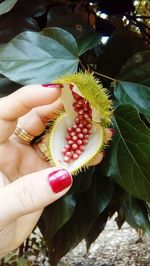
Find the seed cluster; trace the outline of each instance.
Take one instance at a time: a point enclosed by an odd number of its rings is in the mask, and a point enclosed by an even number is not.
[[[91,123],[92,119],[92,111],[88,102],[82,97],[76,93],[72,90],[73,86],[71,85],[70,84],[70,88],[75,101],[74,100],[73,107],[77,115],[75,119],[75,123],[72,127],[67,129],[68,134],[66,138],[67,142],[62,151],[64,155],[64,161],[68,164],[71,160],[75,160],[79,158],[79,157],[85,149],[85,145],[87,144],[92,131],[92,127]]]

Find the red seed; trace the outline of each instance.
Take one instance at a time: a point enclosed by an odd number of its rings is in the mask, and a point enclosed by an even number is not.
[[[67,151],[65,154],[66,156],[71,158],[72,154],[70,151]]]
[[[80,120],[83,120],[84,119],[84,115],[83,114],[79,114],[78,116]]]
[[[77,107],[77,103],[75,102],[71,105],[75,108]]]
[[[71,139],[71,136],[68,136],[64,139],[69,140]]]
[[[87,134],[85,135],[84,136],[85,139],[89,139],[89,135]]]
[[[84,139],[82,140],[83,144],[87,144],[88,143],[87,139]]]
[[[82,130],[83,135],[84,133],[85,135],[88,131],[88,129],[84,128]]]
[[[73,127],[75,130],[77,127],[76,123]]]
[[[76,154],[81,155],[82,151],[81,153],[81,150],[77,149],[75,152]]]
[[[77,114],[79,112],[79,108],[77,107],[75,107],[74,110]]]
[[[65,156],[65,153],[68,151],[64,148],[63,147],[62,152]]]
[[[72,128],[68,128],[67,131],[69,133],[73,131],[73,129]]]
[[[80,119],[77,117],[75,118],[76,124],[79,124],[80,123]]]
[[[72,146],[72,149],[75,150],[78,148],[78,145],[74,143]]]
[[[83,139],[84,135],[81,133],[78,134],[79,139]]]
[[[89,122],[86,127],[86,128],[91,129],[92,127],[92,126]]]
[[[72,92],[72,94],[75,100],[81,99],[80,98],[80,96],[74,92]]]
[[[84,110],[82,109],[80,110],[79,111],[78,113],[81,115],[84,114]]]
[[[70,145],[71,145],[75,142],[73,140],[69,140],[68,143]]]
[[[80,106],[77,102],[76,104],[76,107],[79,108],[80,108]]]
[[[79,128],[83,128],[84,127],[83,124],[80,123],[78,126]]]
[[[86,150],[85,149],[85,147],[86,146],[83,145],[79,146],[79,150],[82,151]]]
[[[78,137],[76,135],[72,137],[72,139],[73,141],[77,141]]]
[[[82,124],[85,126],[87,126],[88,122],[85,120],[81,122],[83,123]]]
[[[73,130],[70,134],[70,136],[75,136],[76,134],[75,130],[74,132]]]
[[[72,155],[72,159],[76,160],[77,158],[78,160],[79,155],[75,153]]]
[[[81,131],[81,128],[78,128],[77,126],[76,131],[78,133],[82,132]]]
[[[82,98],[78,100],[78,104],[81,105],[85,104],[84,103],[84,99]]]
[[[68,162],[72,159],[70,157],[66,156],[65,155],[64,160],[66,162]]]
[[[69,150],[70,149],[70,145],[67,144],[63,147],[67,150]]]
[[[77,140],[77,145],[82,145],[83,143],[84,142],[80,139]]]
[[[84,113],[84,118],[88,120],[90,119],[90,117],[88,113]]]

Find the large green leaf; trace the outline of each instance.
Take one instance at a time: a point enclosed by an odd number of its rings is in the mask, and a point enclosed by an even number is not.
[[[19,0],[7,0],[3,1],[0,5],[0,15],[1,15],[10,11],[17,2]]]
[[[17,82],[21,84],[42,83],[46,83],[51,82],[59,76],[66,73],[72,73],[76,71],[78,63],[77,44],[75,40],[71,34],[63,30],[56,28],[47,29],[45,37],[44,33],[26,32],[20,34],[7,44],[0,45],[0,73],[4,75],[13,81]]]
[[[120,103],[121,104],[129,104],[136,108],[138,111],[139,112],[150,118],[150,87],[145,86],[143,85],[130,82],[122,81],[120,81],[116,83],[114,90],[114,94]]]
[[[75,210],[71,218],[54,236],[47,244],[49,249],[50,255],[50,261],[52,266],[56,265],[60,258],[65,255],[68,251],[76,246],[87,234],[90,228],[99,214],[106,208],[111,199],[112,195],[112,181],[106,178],[102,178],[100,177],[94,178],[93,183],[89,190],[83,193],[76,195],[76,199],[77,201]]]
[[[129,225],[136,230],[140,229],[139,228],[139,226],[136,222],[132,213],[132,211],[129,201],[129,195],[128,197],[123,200],[122,199],[121,206],[119,212],[119,216],[122,216]]]
[[[112,146],[110,150],[110,160],[107,165],[107,176],[111,177],[132,195],[138,198],[149,201],[150,199],[150,131],[141,120],[137,112],[133,107],[124,105],[118,108],[114,113],[114,122],[117,132],[117,133],[112,142]]]
[[[137,53],[128,60],[127,61],[122,67],[120,72],[119,77],[122,80],[124,80],[132,82],[139,83],[145,85],[150,86],[150,50],[144,50],[146,51],[139,52]]]
[[[73,197],[72,195],[65,195],[65,196],[61,198],[52,204],[47,207],[44,211],[38,225],[39,225],[41,231],[46,241],[49,242],[53,235],[69,220],[72,215],[76,205],[76,201]]]

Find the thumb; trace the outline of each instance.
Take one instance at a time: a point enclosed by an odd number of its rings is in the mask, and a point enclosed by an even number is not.
[[[52,168],[48,168],[22,177],[14,182],[0,189],[0,210],[1,208],[0,217],[0,224],[4,224],[21,216],[27,214],[34,212],[43,208],[56,200],[65,194],[69,189],[72,183],[72,178],[70,174],[64,169]]]

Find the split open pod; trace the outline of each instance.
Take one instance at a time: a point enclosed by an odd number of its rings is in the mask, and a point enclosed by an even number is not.
[[[59,83],[64,85],[62,91],[61,100],[64,106],[64,109],[51,124],[46,134],[46,140],[48,151],[47,157],[51,164],[51,165],[63,167],[73,174],[77,173],[83,169],[88,167],[97,156],[105,147],[104,135],[105,130],[109,125],[111,121],[112,107],[108,92],[96,78],[94,78],[93,74],[85,73],[75,73],[77,74],[66,75],[55,81],[55,83]]]

